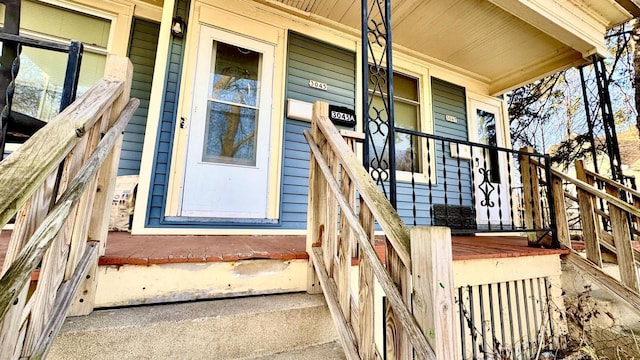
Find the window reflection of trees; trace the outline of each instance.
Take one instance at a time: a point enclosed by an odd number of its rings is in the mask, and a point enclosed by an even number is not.
[[[248,165],[255,165],[257,120],[258,116],[259,65],[260,53],[221,43],[214,44],[216,52],[215,70],[211,77],[210,99],[208,103],[208,117],[204,161],[210,161]]]
[[[478,141],[483,144],[493,146],[498,146],[496,127],[495,114],[479,109],[477,110],[478,128]],[[496,183],[500,182],[498,151],[494,149],[484,149],[481,151],[482,155],[482,163],[478,164],[480,167],[485,168],[484,163],[486,161],[486,170],[491,170],[488,174],[490,181]]]

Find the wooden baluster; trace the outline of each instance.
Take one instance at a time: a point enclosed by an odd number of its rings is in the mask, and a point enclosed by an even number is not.
[[[352,235],[352,231],[344,214],[344,209],[340,213],[340,233],[338,239],[338,261],[337,268],[338,272],[336,278],[338,285],[339,301],[345,318],[350,322],[351,310],[351,294],[350,289],[352,246],[355,239]],[[350,209],[355,213],[355,188],[353,183],[349,177],[347,171],[343,168],[341,174],[341,192],[348,201]]]
[[[552,181],[551,188],[554,199],[554,211],[556,219],[556,227],[557,237],[560,243],[566,247],[571,248],[571,242],[567,217],[563,183],[562,179],[552,175]]]
[[[633,195],[633,203],[634,207],[640,209],[640,197]],[[640,216],[636,216],[635,219],[636,229],[640,230]]]
[[[357,155],[357,146],[358,142],[362,142],[364,139],[364,133],[353,131],[343,129],[339,132],[351,150]],[[357,240],[353,237],[351,248],[353,258],[358,257],[358,245]],[[354,186],[351,193],[345,195],[351,204],[355,206],[356,196],[356,192]],[[355,207],[351,207],[355,210]]]
[[[88,207],[84,209],[84,228],[81,232],[81,238],[84,243],[88,241],[99,241],[99,255],[103,254],[106,247],[111,206],[115,185],[123,138],[122,133],[116,140],[112,150],[103,163],[95,179],[87,190],[87,197],[91,199]],[[124,81],[123,93],[114,101],[110,111],[106,113],[103,121],[100,125],[101,133],[105,133],[114,124],[129,101],[133,74],[133,65],[127,57],[108,55],[105,67],[105,78]],[[97,286],[98,258],[89,267],[87,275],[81,284],[69,312],[72,316],[89,314],[93,310]],[[83,250],[77,254],[83,254],[85,246],[82,246]]]
[[[539,184],[536,167],[535,165],[531,164],[531,159],[529,155],[525,154],[519,154],[520,168],[522,180],[525,213],[524,214],[525,225],[526,229],[542,228],[542,215],[540,201]],[[535,244],[537,241],[537,233],[533,232],[528,232],[529,244]],[[535,152],[534,147],[524,147],[519,150],[530,154]]]
[[[318,165],[313,154],[310,154],[309,194],[309,199],[307,215],[307,233],[306,250],[310,254],[313,247],[321,246],[325,237],[324,230],[326,222],[327,187],[326,182]],[[318,128],[316,121],[317,117],[328,114],[328,104],[320,102],[316,102],[313,106],[313,113],[311,127],[311,134],[315,142],[321,150],[324,146],[326,140]],[[314,269],[314,265],[310,258],[308,263],[307,282],[307,292],[311,294],[322,293],[320,282]]]
[[[422,331],[435,352],[437,359],[456,359],[456,336],[454,318],[454,293],[451,233],[448,227],[413,227],[411,231],[411,249],[413,288],[413,312]]]
[[[602,257],[599,242],[599,230],[600,232],[599,222],[595,213],[595,197],[584,191],[578,188],[577,191],[579,210],[582,227],[583,239],[585,243],[586,253],[587,258],[600,268],[602,267]],[[575,163],[576,175],[577,179],[588,183],[593,184],[593,179],[589,180],[585,172],[583,160],[577,160]]]
[[[14,228],[6,255],[3,268],[2,275],[7,271],[9,267],[20,254],[20,252],[38,226],[48,213],[50,201],[55,182],[55,173],[48,177],[42,187],[34,193],[34,194],[17,214]],[[0,359],[11,358],[16,358],[20,356],[22,349],[22,344],[28,328],[28,321],[25,321],[23,314],[27,303],[27,298],[29,283],[22,290],[17,300],[0,323]]]
[[[621,281],[625,285],[638,293],[639,289],[637,271],[634,259],[631,234],[629,223],[628,214],[623,210],[609,203],[609,212],[614,243]],[[617,188],[608,184],[606,186],[606,192],[612,196],[619,197],[619,192]]]
[[[323,252],[325,265],[329,276],[335,279],[336,275],[334,274],[335,260],[337,253],[337,245],[338,241],[337,237],[338,233],[338,204],[336,199],[331,192],[328,184],[326,184],[326,191],[328,195],[326,199],[326,212],[325,235],[323,243]],[[338,159],[328,143],[325,143],[323,153],[329,167],[330,167],[333,178],[338,182],[339,166]]]
[[[365,257],[363,252],[359,253],[359,272],[358,317],[359,337],[358,350],[362,360],[376,359],[376,355],[374,337],[374,279],[373,270]],[[359,215],[360,223],[367,234],[372,244],[375,242],[375,225],[373,216],[366,203],[361,198],[360,203],[360,213]]]
[[[394,359],[408,359],[412,358],[412,348],[403,328],[400,325],[389,303],[386,303],[386,312],[385,327],[387,347],[387,357]],[[397,253],[387,239],[385,239],[385,256],[386,268],[403,298],[405,304],[411,309],[411,275],[408,269],[404,266]]]

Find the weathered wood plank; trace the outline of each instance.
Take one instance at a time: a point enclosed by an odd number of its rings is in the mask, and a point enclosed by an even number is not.
[[[411,229],[413,267],[412,272],[414,292],[413,303],[413,311],[422,331],[435,351],[437,359],[455,359],[457,350],[455,328],[455,319],[453,269],[451,230],[445,227],[415,227]]]
[[[104,137],[94,153],[83,166],[79,173],[56,205],[45,219],[26,245],[20,255],[7,271],[0,281],[0,318],[3,318],[20,291],[30,278],[32,272],[40,262],[45,252],[49,247],[52,240],[63,226],[72,208],[78,201],[83,191],[110,151],[115,141],[130,119],[122,116]],[[133,99],[128,106],[134,109],[139,105],[138,99]],[[128,115],[134,112],[129,110]]]
[[[583,239],[585,244],[587,257],[588,259],[599,267],[602,267],[602,257],[599,242],[599,236],[600,231],[597,219],[595,213],[595,199],[593,194],[588,192],[581,188],[578,188],[577,191],[580,217],[582,226]],[[575,162],[576,174],[577,179],[582,181],[586,184],[587,180],[582,161],[579,160]],[[588,187],[593,188],[593,186]]]
[[[87,237],[89,221],[91,215],[90,212],[94,202],[96,183],[96,178],[94,175],[91,179],[84,193],[81,197],[75,210],[70,222],[67,226],[71,227],[70,248],[66,266],[64,279],[68,280],[72,274],[80,257],[84,252]],[[96,125],[90,129],[87,138],[87,144],[82,159],[82,164],[89,158],[99,142],[103,126],[108,122],[109,112],[106,112]]]
[[[340,134],[343,138],[347,144],[350,149],[355,153],[357,153],[357,145],[358,141],[364,140],[364,133],[362,133],[346,130],[340,130]],[[352,207],[355,211],[356,197],[356,189],[347,172],[343,169],[342,179],[349,179],[350,187],[350,192],[345,195],[349,201],[349,203],[353,205]],[[357,241],[355,238],[351,237],[352,244],[350,245],[352,253],[351,256],[355,259],[358,255],[358,250]]]
[[[620,300],[626,303],[636,309],[640,309],[640,295],[622,284],[616,279],[607,274],[599,268],[589,261],[581,257],[578,253],[571,249],[571,253],[566,256],[565,259],[568,263],[576,267],[583,273],[589,276],[591,280],[614,295]]]
[[[539,182],[537,174],[537,167],[531,163],[531,157],[520,153],[519,158],[522,180],[525,210],[524,215],[525,225],[527,229],[543,228],[542,219],[542,214],[540,204]],[[536,244],[538,239],[538,234],[529,232],[527,235],[529,239],[529,244]],[[534,153],[533,147],[523,147],[519,151],[529,153]]]
[[[564,193],[563,183],[561,179],[552,175],[551,191],[554,198],[554,209],[556,220],[556,231],[559,242],[566,247],[571,248],[571,241],[569,231]]]
[[[85,222],[83,230],[80,235],[79,239],[84,242],[88,240],[99,242],[99,253],[103,255],[106,247],[111,203],[113,196],[122,146],[123,134],[119,134],[111,151],[100,168],[95,181],[88,192],[87,196],[90,200],[86,217],[91,221]],[[107,59],[104,77],[112,80],[123,81],[124,89],[120,96],[114,101],[109,114],[104,116],[102,127],[103,132],[110,127],[122,116],[131,118],[136,109],[127,107],[130,99],[130,94],[133,75],[133,66],[130,60],[125,57],[109,55]],[[82,290],[77,296],[69,311],[69,315],[86,315],[93,311],[97,286],[96,277],[98,268],[96,259],[89,269],[89,275],[80,286]]]
[[[321,246],[324,236],[324,227],[326,223],[326,212],[324,207],[326,203],[327,191],[324,178],[314,156],[310,156],[310,163],[308,205],[307,218],[307,229],[306,251],[310,254],[314,246]],[[313,262],[309,260],[307,275],[307,292],[311,294],[316,294],[322,292]],[[324,103],[315,103],[312,111],[318,115],[328,113],[328,104]],[[324,144],[324,136],[318,132],[317,127],[312,126],[312,136],[315,140],[317,144]]]
[[[108,227],[110,212],[104,210],[110,208],[115,188],[115,182],[121,151],[123,134],[116,140],[112,150],[102,166],[98,175],[98,181],[90,223],[88,236],[91,241],[100,241],[100,255],[104,254],[108,232]],[[122,93],[115,101],[111,107],[111,113],[109,117],[109,122],[105,124],[105,131],[120,117],[122,112],[130,100],[130,94],[133,75],[133,65],[126,57],[114,56],[108,56],[105,68],[105,78],[120,80],[124,82],[124,88]]]
[[[338,206],[336,198],[333,196],[327,196],[325,206],[326,215],[325,220],[325,234],[322,245],[325,265],[327,266],[327,272],[332,279],[335,275],[334,270],[334,260],[337,253],[337,237],[338,215]],[[329,168],[331,179],[337,183],[338,179],[337,175],[339,170],[339,166],[334,153],[328,144],[325,143],[323,150],[324,157]],[[329,182],[326,182],[327,189],[326,192],[330,193]]]
[[[411,346],[407,338],[404,330],[397,320],[394,312],[389,303],[386,303],[386,322],[385,327],[387,346],[387,358],[400,359],[409,359],[412,357]],[[386,268],[398,290],[402,296],[406,306],[411,310],[411,275],[408,270],[403,265],[390,243],[385,239],[386,243],[385,250],[385,256]]]
[[[552,175],[556,176],[560,178],[564,181],[568,182],[576,186],[576,188],[581,190],[595,197],[600,198],[609,203],[611,203],[632,215],[636,216],[640,216],[640,208],[636,208],[632,205],[625,202],[600,190],[584,181],[579,178],[575,179],[561,172],[552,169]]]
[[[326,271],[325,272],[326,266],[323,262],[323,256],[321,248],[315,246],[310,253],[310,259],[317,267],[317,272],[324,291],[328,306],[331,313],[345,351],[346,359],[360,359],[356,344],[355,335],[344,317],[339,304],[337,300],[338,296],[337,289],[332,279],[330,279]]]
[[[39,224],[47,216],[55,182],[55,174],[48,176],[41,188],[37,190],[33,196],[23,207],[19,213],[12,234],[9,247],[6,256],[4,269],[7,270],[10,266],[19,256],[21,252],[31,235],[36,231]],[[27,334],[29,327],[30,317],[24,316],[26,309],[29,284],[25,284],[25,288],[21,291],[19,296],[10,309],[3,321],[0,321],[0,353],[12,353],[16,350],[19,355],[22,348],[22,343],[19,339],[23,338]]]
[[[358,347],[360,356],[363,360],[374,359],[376,356],[374,330],[374,302],[375,288],[372,268],[362,251],[359,255],[358,280],[359,278],[358,295]],[[375,242],[375,220],[364,200],[360,198],[360,205],[359,222],[370,242]]]
[[[311,137],[308,131],[304,131],[303,133],[316,160],[326,180],[333,195],[337,200],[339,205],[345,211],[345,216],[358,240],[361,252],[367,261],[371,266],[375,276],[386,295],[399,321],[407,332],[407,334],[415,350],[416,355],[425,359],[435,359],[433,351],[420,330],[415,320],[404,304],[404,301],[401,296],[383,265],[378,259],[374,247],[369,241],[369,237],[361,226],[355,214],[348,207],[347,200],[342,196],[339,185],[332,177],[331,170],[322,158],[320,150]],[[361,166],[353,164],[343,164],[349,172],[349,166]],[[377,221],[378,219],[372,209],[370,209]],[[361,188],[356,183],[357,189]],[[361,197],[367,202],[360,192]],[[374,204],[375,207],[380,204]]]
[[[351,264],[352,246],[353,240],[351,235],[351,231],[343,211],[340,211],[340,233],[338,239],[338,252],[337,256],[338,260],[336,268],[337,272],[336,276],[336,280],[338,287],[339,301],[341,305],[343,313],[348,322],[350,321],[351,309],[350,311],[351,301]],[[355,189],[346,172],[342,168],[341,189],[343,195],[349,204],[350,209],[355,212]]]
[[[640,289],[638,283],[637,268],[635,263],[630,229],[628,216],[623,210],[609,204],[609,211],[612,231],[616,252],[621,281],[626,286],[632,290],[639,292]],[[619,194],[619,190],[616,186],[606,183],[606,191],[611,195],[616,196]]]
[[[607,185],[612,186],[618,189],[626,192],[632,196],[633,198],[640,199],[640,192],[632,188],[601,175],[588,169],[584,169],[586,176],[590,177]]]
[[[4,226],[7,222],[39,187],[47,176],[57,169],[58,165],[80,139],[87,129],[91,128],[113,101],[122,91],[124,84],[120,81],[103,80],[90,89],[79,99],[53,119],[49,124],[32,136],[29,140],[0,163],[0,181],[3,185],[0,189],[0,198],[4,200],[0,205],[0,226]]]
[[[409,232],[408,229],[389,202],[379,190],[365,169],[361,166],[361,162],[355,155],[341,136],[336,128],[326,116],[314,116],[315,122],[338,157],[342,166],[344,166],[359,192],[360,196],[364,198],[383,231],[388,236],[391,243],[396,250],[405,267],[411,268]]]
[[[63,324],[68,310],[77,291],[90,266],[96,262],[99,249],[98,243],[92,242],[86,246],[85,250],[76,267],[73,274],[68,281],[64,283],[56,297],[52,315],[46,325],[37,342],[30,359],[42,359],[46,358],[51,345]]]
[[[47,320],[50,316],[54,305],[58,289],[64,278],[64,273],[68,251],[68,247],[65,242],[65,238],[61,232],[53,240],[51,246],[44,255],[36,288],[30,300],[31,304],[31,309],[29,319],[29,324],[25,338],[21,357],[27,357],[31,355],[34,347],[44,328]]]
[[[617,255],[617,253],[614,242],[614,236],[601,230],[600,235],[600,245],[602,246],[615,255]],[[633,250],[634,258],[636,266],[640,267],[640,251],[634,248]]]

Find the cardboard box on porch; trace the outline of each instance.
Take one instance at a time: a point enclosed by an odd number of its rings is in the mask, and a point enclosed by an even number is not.
[[[130,219],[133,214],[138,180],[138,175],[127,175],[123,176],[118,176],[116,179],[115,191],[114,192],[110,214],[109,231],[130,231]]]

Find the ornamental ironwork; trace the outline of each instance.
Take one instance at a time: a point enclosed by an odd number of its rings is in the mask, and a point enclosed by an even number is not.
[[[362,83],[364,127],[365,136],[364,151],[364,165],[369,171],[374,181],[378,185],[394,207],[396,206],[395,142],[394,127],[393,80],[391,22],[391,9],[390,0],[378,0],[372,1],[362,0],[361,5],[362,13],[361,17],[362,41]]]

